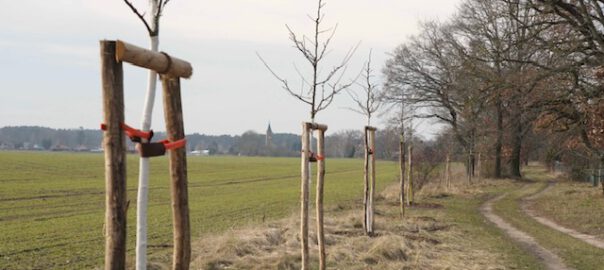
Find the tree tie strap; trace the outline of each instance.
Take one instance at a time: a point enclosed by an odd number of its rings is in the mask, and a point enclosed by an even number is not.
[[[318,161],[322,161],[326,158],[322,155],[316,154],[314,152],[310,151],[309,162],[313,162],[313,163]]]
[[[177,141],[171,142],[168,140],[163,140],[158,142],[148,143],[140,143],[138,147],[139,152],[141,157],[153,157],[166,155],[165,154],[167,150],[172,150],[181,148],[186,145],[186,139],[182,139]]]
[[[120,123],[120,128],[125,131],[126,135],[129,137],[132,142],[141,143],[143,139],[147,139],[145,140],[150,141],[154,134],[152,130],[148,131],[144,131],[137,129],[131,127],[124,123]],[[107,128],[106,124],[101,124],[101,130],[105,131],[108,129]]]
[[[161,71],[157,72],[160,74],[165,74],[170,70],[172,63],[172,58],[166,53],[162,51],[162,52],[159,53],[163,54],[166,58],[167,60],[167,64],[165,69]]]

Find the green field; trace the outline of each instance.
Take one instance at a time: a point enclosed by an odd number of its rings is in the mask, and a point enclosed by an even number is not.
[[[104,253],[103,223],[104,219],[104,166],[102,154],[56,153],[44,152],[0,152],[0,269],[87,269],[102,266]],[[188,162],[190,216],[193,239],[203,233],[221,231],[238,226],[288,216],[298,208],[300,163],[298,158],[205,157],[189,157]],[[164,255],[171,250],[172,231],[167,157],[152,159],[148,217],[149,228],[148,239],[150,258]],[[362,199],[362,161],[354,159],[329,159],[327,163],[325,198],[327,204]],[[128,214],[128,256],[134,256],[136,193],[138,169],[138,157],[131,154],[128,158],[128,196],[130,203]],[[396,180],[396,163],[384,161],[378,163],[378,189]]]

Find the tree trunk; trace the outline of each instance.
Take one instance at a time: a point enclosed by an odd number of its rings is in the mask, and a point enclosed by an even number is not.
[[[517,115],[514,119],[514,124],[512,130],[513,134],[512,135],[512,152],[510,166],[512,167],[510,168],[511,176],[515,178],[521,178],[521,172],[520,168],[521,164],[521,159],[522,137],[522,127],[521,122],[520,115]]]
[[[309,132],[309,127],[307,123],[304,122],[301,140],[302,147],[301,158],[301,197],[300,201],[301,205],[300,237],[301,249],[301,259],[302,261],[301,270],[309,270],[309,255],[308,234],[309,190],[310,175],[309,168],[309,159],[310,151],[309,147],[310,143]]]
[[[324,136],[324,130],[319,129],[319,134],[317,142],[317,172],[316,195],[316,200],[317,228],[317,237],[319,252],[319,270],[326,270],[326,253],[325,249],[324,228],[323,219],[324,215],[323,208],[323,195],[324,185],[325,169]]]
[[[105,204],[106,208],[105,217],[105,269],[126,269],[126,225],[127,219],[126,166],[126,148],[125,137],[120,125],[124,120],[123,72],[122,63],[117,61],[115,56],[117,44],[113,41],[100,41],[101,54],[102,90],[103,99],[104,123],[107,127],[104,133],[103,143],[105,158]]]
[[[603,177],[602,172],[602,165],[604,162],[604,156],[601,156],[599,162],[599,178],[600,184],[602,187],[602,193],[604,196],[604,182],[602,178]]]
[[[139,160],[139,176],[138,181],[136,227],[137,228],[136,237],[136,264],[135,266],[137,270],[146,270],[147,258],[146,254],[147,246],[147,216],[148,194],[149,170],[149,158],[141,157]],[[146,131],[151,130],[152,116],[155,98],[157,77],[157,72],[150,69],[148,73],[147,89],[145,97],[144,106],[142,115],[141,130]],[[150,51],[158,52],[159,39],[158,35],[150,36]],[[150,1],[151,7],[151,14],[157,14],[158,5],[158,1]],[[147,142],[144,138],[142,142]],[[156,24],[155,28],[158,29]]]
[[[467,179],[469,184],[472,184],[473,182],[474,170],[474,155],[472,151],[473,150],[470,150],[467,161],[466,169]]]
[[[477,181],[480,182],[481,182],[482,178],[481,177],[481,154],[480,151],[477,155],[476,167]]]
[[[496,102],[497,112],[496,111],[497,118],[496,123],[497,121],[497,130],[495,146],[495,165],[494,178],[502,178],[502,158],[503,136],[503,106],[501,100],[501,98],[498,94]]]
[[[171,186],[171,191],[173,218],[173,270],[184,270],[189,268],[191,254],[189,210],[188,201],[187,170],[186,147],[171,150],[169,156],[170,164]],[[176,141],[185,138],[182,109],[180,85],[180,79],[166,76],[163,76],[164,115],[165,117],[167,138],[171,141]]]

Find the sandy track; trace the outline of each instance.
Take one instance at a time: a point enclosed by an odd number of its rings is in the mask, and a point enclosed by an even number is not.
[[[525,214],[526,214],[540,223],[555,230],[559,231],[575,238],[588,244],[601,249],[604,249],[604,240],[599,239],[592,235],[585,234],[563,226],[558,224],[551,220],[541,216],[537,214],[534,210],[530,209],[529,205],[531,201],[537,198],[543,194],[555,185],[555,182],[549,182],[548,187],[522,200],[521,207]]]
[[[534,238],[526,233],[514,227],[499,216],[495,214],[492,208],[492,204],[504,198],[508,194],[503,194],[484,203],[480,210],[483,216],[484,216],[507,234],[511,238],[522,246],[541,261],[545,265],[547,269],[554,270],[567,270],[572,268],[567,267],[557,255],[538,244]]]

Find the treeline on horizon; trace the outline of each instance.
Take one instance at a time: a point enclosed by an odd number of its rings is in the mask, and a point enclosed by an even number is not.
[[[274,156],[281,157],[296,157],[300,155],[301,143],[299,135],[286,133],[276,133],[272,135],[268,145],[266,135],[252,131],[247,131],[240,135],[208,135],[196,133],[187,135],[187,152],[207,150],[210,155]],[[0,150],[28,150],[51,151],[101,151],[103,134],[101,130],[95,129],[58,129],[36,126],[9,126],[0,128]],[[329,157],[346,158],[357,158],[363,156],[363,134],[361,130],[343,130],[331,134],[326,137],[326,152]],[[395,160],[398,156],[398,146],[399,132],[396,127],[388,127],[376,133],[376,157],[380,159],[388,159]],[[423,141],[419,138],[414,139],[427,147],[436,147],[437,141]],[[162,132],[157,132],[154,136],[155,140],[163,139],[166,135]],[[134,151],[134,145],[128,140],[128,148]]]

